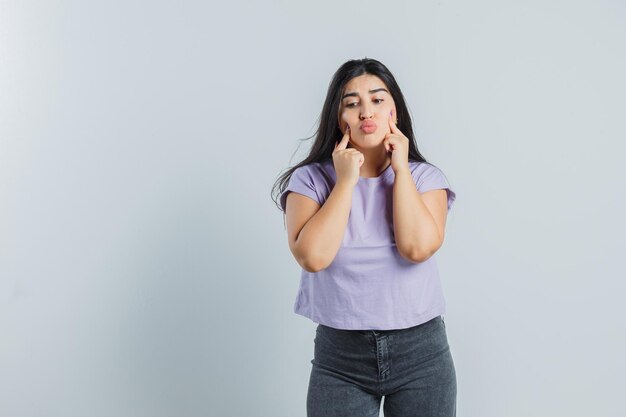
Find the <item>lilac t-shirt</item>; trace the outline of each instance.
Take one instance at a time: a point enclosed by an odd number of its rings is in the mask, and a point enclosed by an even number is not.
[[[378,177],[370,178],[360,177],[354,189],[351,209],[344,238],[333,262],[326,269],[313,273],[302,269],[299,290],[294,306],[295,313],[330,327],[351,330],[383,330],[408,328],[425,322],[445,312],[445,303],[438,271],[435,255],[420,263],[414,263],[403,258],[397,250],[394,237],[392,204],[395,173],[390,164]],[[336,182],[336,175],[332,158],[300,167],[294,171],[286,188],[280,197],[281,207],[285,210],[287,194],[291,191],[308,196],[321,205],[325,202]],[[447,203],[449,211],[456,197],[440,169],[428,163],[409,161],[409,165],[416,187],[420,193],[436,189],[447,189]]]

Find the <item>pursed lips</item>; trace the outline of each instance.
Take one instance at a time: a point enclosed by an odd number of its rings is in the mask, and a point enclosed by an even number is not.
[[[376,130],[377,126],[375,122],[371,121],[365,121],[360,125],[360,129],[367,133],[370,133]]]

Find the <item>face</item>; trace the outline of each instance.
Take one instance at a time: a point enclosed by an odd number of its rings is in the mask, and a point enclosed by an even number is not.
[[[392,120],[397,120],[395,103],[386,85],[379,77],[369,74],[364,74],[350,80],[346,85],[342,94],[341,107],[339,111],[339,120],[341,131],[345,133],[346,126],[350,126],[351,142],[361,147],[370,147],[380,145],[385,135],[390,132],[388,119],[390,111],[393,111]]]

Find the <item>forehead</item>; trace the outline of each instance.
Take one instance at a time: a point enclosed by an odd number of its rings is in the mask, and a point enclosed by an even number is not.
[[[379,87],[387,87],[383,81],[378,77],[374,75],[370,74],[363,74],[353,78],[345,84],[344,92],[357,91],[362,91],[366,92],[371,89]]]

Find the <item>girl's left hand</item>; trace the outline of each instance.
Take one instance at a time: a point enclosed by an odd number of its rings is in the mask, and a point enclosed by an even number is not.
[[[383,143],[387,152],[391,152],[391,165],[395,174],[402,170],[406,170],[409,171],[408,154],[409,146],[409,139],[401,132],[393,121],[391,111],[388,120],[390,129],[390,133],[386,133]]]

